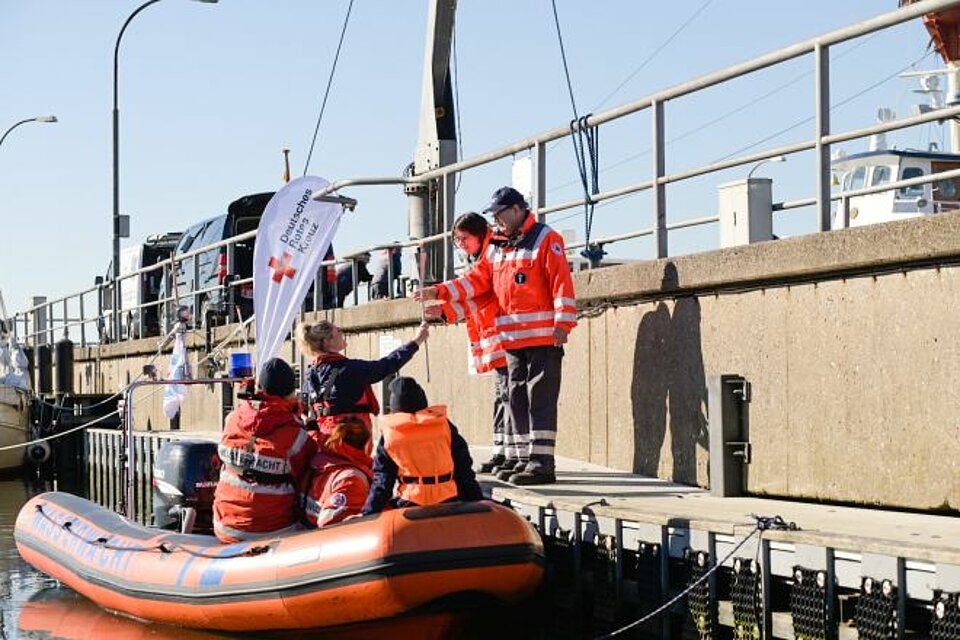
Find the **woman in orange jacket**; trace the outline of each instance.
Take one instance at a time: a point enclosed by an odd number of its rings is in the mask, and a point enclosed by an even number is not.
[[[443,318],[448,324],[465,320],[469,343],[471,370],[479,374],[495,372],[494,414],[493,419],[494,434],[492,457],[477,468],[482,473],[496,473],[508,458],[517,458],[512,452],[517,443],[512,440],[513,432],[505,426],[509,417],[509,401],[507,383],[507,363],[496,325],[498,307],[496,295],[491,291],[468,300],[467,292],[462,289],[462,283],[454,280],[443,284],[448,288],[446,301],[442,305],[425,308],[429,318]],[[459,216],[454,222],[452,235],[455,244],[466,253],[468,262],[471,266],[484,259],[493,234],[485,218],[476,212],[467,212]]]
[[[340,416],[321,449],[311,460],[311,471],[306,481],[303,510],[306,523],[309,527],[318,528],[337,523],[355,514],[359,514],[367,498],[373,477],[371,457],[365,452],[371,435],[364,422],[355,416]]]

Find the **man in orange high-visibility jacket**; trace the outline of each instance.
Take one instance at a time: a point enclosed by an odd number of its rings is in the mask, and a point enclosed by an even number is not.
[[[213,509],[214,532],[221,541],[228,543],[259,538],[295,529],[299,520],[299,490],[316,447],[299,418],[299,405],[294,372],[288,364],[278,357],[265,362],[259,375],[260,392],[256,404],[248,399],[227,417],[218,451],[222,464],[219,481],[215,490]]]
[[[452,290],[463,291],[467,301],[493,290],[500,306],[497,323],[502,347],[507,355],[510,420],[508,426],[512,431],[513,453],[498,472],[497,477],[517,485],[546,484],[556,481],[554,456],[557,426],[557,404],[559,396],[563,350],[568,334],[577,323],[575,293],[562,237],[548,226],[536,221],[522,195],[513,188],[503,187],[495,192],[485,212],[492,215],[504,237],[502,241],[490,243],[486,260],[478,261],[468,273],[450,282],[425,289],[415,298],[449,300]]]
[[[399,507],[415,505],[425,506],[454,500],[465,501],[483,500],[484,496],[474,474],[468,446],[453,424],[447,418],[445,405],[429,406],[424,391],[412,377],[398,377],[389,384],[391,412],[380,423],[382,434],[374,458],[374,481],[362,511],[363,515],[378,513],[388,505]],[[393,498],[395,484],[399,485],[397,498]]]

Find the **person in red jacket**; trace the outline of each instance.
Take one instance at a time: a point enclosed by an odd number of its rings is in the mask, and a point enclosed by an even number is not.
[[[510,186],[496,190],[485,212],[493,217],[505,239],[489,244],[485,259],[477,262],[468,273],[451,281],[415,292],[415,299],[450,301],[453,291],[463,291],[468,301],[492,291],[497,298],[499,311],[496,321],[502,346],[507,356],[510,420],[508,426],[513,432],[514,450],[496,477],[518,485],[544,484],[556,482],[554,457],[557,427],[557,406],[561,381],[562,347],[577,321],[575,293],[562,237],[547,225],[537,222],[522,195]]]
[[[440,306],[427,307],[427,318],[443,318],[448,324],[465,320],[469,343],[471,371],[480,375],[495,371],[494,407],[493,424],[494,432],[492,457],[477,468],[480,473],[489,473],[500,468],[506,461],[505,452],[506,422],[509,418],[506,356],[501,345],[495,321],[499,310],[496,297],[492,291],[467,301],[467,292],[459,288],[456,280],[445,284],[449,289],[449,299]],[[455,221],[452,234],[455,245],[465,252],[470,265],[484,259],[493,233],[486,220],[477,212],[468,212],[460,215]],[[511,440],[506,445],[512,447],[515,443]]]
[[[316,447],[298,417],[299,405],[294,372],[288,364],[278,357],[265,362],[259,375],[259,392],[254,400],[244,400],[240,407],[228,415],[218,450],[222,465],[213,503],[214,532],[222,542],[229,543],[265,537],[299,528],[298,492]]]
[[[309,527],[322,527],[340,522],[355,514],[359,514],[366,501],[373,476],[371,456],[365,453],[371,434],[364,422],[355,416],[346,415],[338,418],[336,423],[321,449],[311,460],[311,472],[306,482],[304,500],[304,518]]]

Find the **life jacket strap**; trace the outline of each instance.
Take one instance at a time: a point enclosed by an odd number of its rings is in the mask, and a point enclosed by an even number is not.
[[[415,476],[401,476],[399,479],[402,484],[420,484],[429,485],[440,484],[452,481],[452,473],[447,473],[437,476],[425,476],[421,477]]]

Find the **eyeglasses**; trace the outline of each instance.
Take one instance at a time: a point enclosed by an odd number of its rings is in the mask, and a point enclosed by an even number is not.
[[[463,244],[470,238],[470,235],[465,233],[453,233],[453,241],[455,245],[462,248]]]

